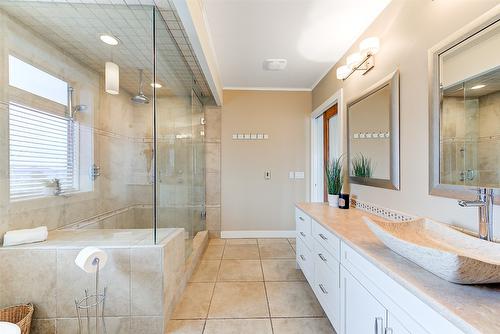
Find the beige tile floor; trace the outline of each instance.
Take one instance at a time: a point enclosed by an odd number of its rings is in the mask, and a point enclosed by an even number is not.
[[[168,325],[167,334],[321,334],[331,334],[335,333],[301,271],[295,268],[295,239],[212,239],[189,283]]]

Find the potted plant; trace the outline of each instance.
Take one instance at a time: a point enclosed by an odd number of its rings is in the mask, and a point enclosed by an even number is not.
[[[342,165],[343,161],[342,157],[332,159],[329,164],[327,164],[325,169],[326,173],[326,177],[328,193],[328,202],[330,206],[334,207],[338,207],[339,198],[343,185],[343,169]]]

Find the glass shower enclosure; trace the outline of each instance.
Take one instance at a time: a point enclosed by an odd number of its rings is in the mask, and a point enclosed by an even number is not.
[[[200,91],[187,60],[181,50],[187,46],[178,44],[171,31],[167,19],[178,20],[175,16],[165,18],[155,6],[37,1],[10,1],[0,3],[0,83],[0,236],[8,230],[35,227],[45,225],[50,229],[102,230],[103,237],[110,231],[122,230],[145,243],[158,243],[170,228],[184,228],[189,252],[190,240],[200,231],[205,230],[204,213],[205,194],[204,107],[200,99]]]

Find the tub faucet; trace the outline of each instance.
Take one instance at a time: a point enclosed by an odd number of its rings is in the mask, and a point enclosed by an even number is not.
[[[461,207],[478,207],[479,223],[479,238],[489,241],[493,241],[493,210],[494,198],[493,189],[480,188],[478,191],[478,196],[477,200],[471,201],[460,200],[458,203]]]

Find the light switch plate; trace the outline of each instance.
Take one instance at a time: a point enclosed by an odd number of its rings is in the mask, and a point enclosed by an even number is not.
[[[295,177],[295,173],[292,171],[290,171],[289,174],[289,179],[294,179]]]
[[[257,139],[261,140],[265,137],[264,136],[263,134],[257,134]]]
[[[270,137],[266,134],[263,135],[264,139],[268,139]]]
[[[255,134],[251,134],[250,136],[252,140],[253,140],[257,139],[257,135]]]
[[[237,139],[238,137],[238,135],[237,134],[233,134],[232,137],[232,139]]]
[[[251,139],[251,138],[250,134],[245,134],[244,137],[244,139]]]
[[[244,139],[244,135],[243,134],[239,134],[237,135],[238,139]]]

